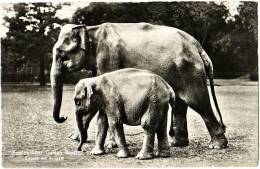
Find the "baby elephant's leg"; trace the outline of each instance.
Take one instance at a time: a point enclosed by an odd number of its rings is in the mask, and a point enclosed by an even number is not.
[[[143,126],[145,136],[144,139],[143,145],[141,151],[137,154],[136,158],[143,160],[144,159],[150,159],[154,157],[154,152],[153,154],[154,146],[155,130],[159,123],[156,114],[157,113],[156,106],[152,103],[153,104],[149,106],[149,108],[146,113],[142,116],[141,122],[142,128]]]
[[[115,148],[117,148],[117,145],[114,137],[111,130],[109,128],[108,137],[108,138],[105,144],[106,147],[110,149]]]
[[[123,125],[117,118],[118,117],[111,117],[111,115],[108,115],[108,119],[109,127],[113,136],[114,136],[117,146],[118,144],[119,150],[119,151],[116,156],[120,158],[127,158],[130,154],[126,144],[125,136],[124,132]]]
[[[156,156],[161,157],[168,157],[172,154],[170,154],[170,150],[167,134],[167,111],[163,113],[162,121],[160,122],[158,127],[156,131],[158,142],[158,153],[157,151]]]
[[[90,153],[92,155],[101,155],[105,153],[104,147],[104,143],[106,138],[108,128],[108,124],[107,117],[102,111],[100,111],[97,119],[97,129],[96,140],[96,144],[95,146]]]
[[[137,154],[136,158],[142,160],[148,159],[152,159],[154,156],[153,151],[154,147],[154,143],[155,131],[151,130],[144,129],[145,138],[144,139],[143,145],[141,151]]]

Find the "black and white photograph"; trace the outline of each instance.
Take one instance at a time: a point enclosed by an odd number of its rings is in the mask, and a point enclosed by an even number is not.
[[[259,157],[259,121],[258,44],[258,1],[117,1],[50,1],[5,1],[0,3],[1,13],[0,35],[1,39],[1,154],[2,168],[153,168],[196,167],[258,167]]]

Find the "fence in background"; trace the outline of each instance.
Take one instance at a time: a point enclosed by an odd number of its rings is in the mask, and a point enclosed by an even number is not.
[[[33,83],[35,81],[36,77],[33,73],[33,68],[31,67],[20,67],[22,68],[15,67],[11,67],[13,68],[3,69],[1,71],[1,83]]]
[[[8,69],[1,68],[1,83],[32,83],[39,82],[38,75],[37,71],[32,67],[8,67]],[[258,81],[258,73],[256,68],[256,71],[252,72],[248,74],[244,73],[245,74],[238,73],[234,73],[222,72],[224,73],[216,72],[214,74],[214,78],[226,79],[230,79],[239,77],[243,76],[250,79],[254,81]],[[91,72],[84,70],[86,71],[81,70],[83,71],[71,73],[66,75],[64,79],[64,83],[71,83],[76,84],[79,80],[79,79],[91,77]],[[45,79],[46,83],[49,83],[49,72],[45,72]]]

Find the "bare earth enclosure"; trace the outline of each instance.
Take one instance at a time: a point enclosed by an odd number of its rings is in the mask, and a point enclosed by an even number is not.
[[[258,97],[258,83],[244,80],[215,80],[216,85],[215,87],[217,96],[224,121],[227,127],[226,136],[229,142],[228,148],[219,150],[212,150],[207,147],[210,138],[204,123],[200,116],[192,110],[188,108],[188,127],[190,143],[189,147],[179,148],[171,147],[171,152],[172,156],[168,158],[157,158],[150,160],[143,161],[137,160],[134,156],[126,159],[119,159],[115,157],[117,149],[106,149],[107,154],[100,156],[90,156],[89,153],[94,146],[95,132],[96,127],[94,118],[92,121],[89,130],[89,142],[84,144],[83,148],[87,152],[78,152],[77,149],[78,142],[68,139],[68,134],[76,129],[76,122],[74,112],[73,94],[74,90],[74,85],[64,87],[63,101],[61,111],[62,114],[68,116],[68,120],[62,124],[55,123],[53,119],[51,110],[52,106],[51,91],[49,87],[44,88],[40,88],[36,86],[2,86],[2,165],[5,167],[167,167],[188,166],[192,167],[197,166],[256,166],[258,162]],[[136,155],[141,148],[143,138],[143,134],[135,135],[129,135],[143,131],[140,126],[135,127],[125,126],[126,140],[132,155]]]

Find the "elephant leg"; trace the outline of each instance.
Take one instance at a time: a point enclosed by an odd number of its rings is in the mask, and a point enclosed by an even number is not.
[[[155,131],[146,129],[144,129],[144,133],[145,135],[144,140],[141,151],[137,154],[136,158],[142,160],[148,159],[152,159],[154,156],[153,152],[154,148],[154,141],[155,135]]]
[[[189,142],[188,136],[187,125],[187,121],[186,117],[187,111],[187,107],[188,107],[186,103],[180,99],[181,98],[176,97],[175,108],[171,110],[174,116],[173,127],[173,133],[169,133],[172,138],[171,145],[177,147],[179,147],[188,146]]]
[[[143,127],[144,131],[144,139],[143,143],[142,148],[138,154],[136,156],[137,159],[143,160],[150,159],[154,158],[154,151],[153,153],[154,147],[155,133],[158,128],[163,115],[159,112],[157,112],[161,110],[160,109],[157,104],[156,106],[154,103],[156,102],[151,102],[148,108],[147,112],[144,113],[141,119],[141,126]]]
[[[190,107],[200,114],[204,121],[209,132],[211,137],[211,141],[209,145],[210,148],[223,148],[227,147],[227,144],[228,142],[224,134],[224,131],[220,124],[217,120],[212,109],[208,92],[207,87],[208,86],[204,85],[193,89],[190,96],[191,96],[192,100],[190,100]]]
[[[156,156],[161,157],[169,157],[170,155],[170,150],[167,134],[167,110],[164,114],[166,115],[164,116],[163,117],[163,118],[158,127],[156,131],[158,142],[158,151],[156,155]]]
[[[119,122],[115,121],[115,119],[114,118],[110,118],[109,121],[109,126],[112,133],[115,138],[115,140],[119,148],[119,150],[116,156],[119,158],[126,158],[130,156],[130,153],[127,147],[125,137],[123,126],[123,124]]]
[[[72,132],[68,135],[68,139],[69,138],[76,141],[80,141],[80,139],[79,132],[76,130]],[[87,140],[88,139],[84,140],[87,141]]]
[[[92,155],[101,155],[105,153],[104,145],[107,133],[108,128],[108,124],[107,117],[104,113],[100,111],[97,118],[97,128],[96,141],[95,146],[90,153]]]
[[[105,146],[110,149],[119,147],[117,145],[114,137],[111,130],[110,129],[109,127],[109,132],[107,142],[106,140],[106,145]]]

